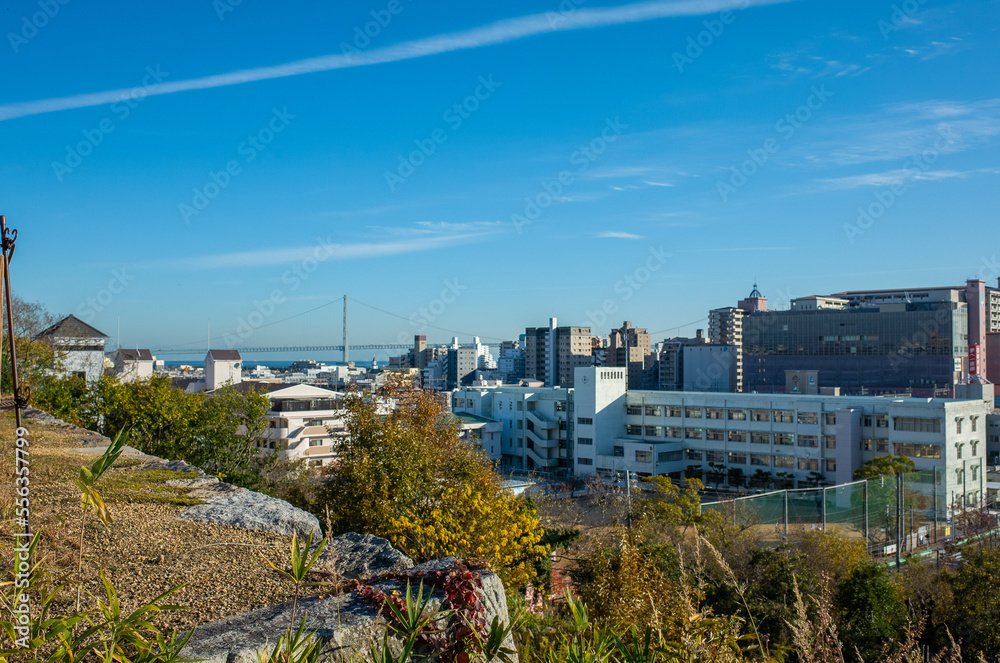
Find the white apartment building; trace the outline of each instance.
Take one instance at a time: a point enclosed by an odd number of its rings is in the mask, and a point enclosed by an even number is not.
[[[343,393],[308,385],[295,385],[284,387],[266,394],[272,404],[266,416],[269,426],[264,432],[259,445],[269,453],[279,452],[282,459],[291,460],[305,459],[307,467],[319,467],[330,464],[336,459],[334,444],[336,439],[347,435],[342,402]]]
[[[133,350],[120,348],[116,353],[114,361],[115,373],[120,381],[125,382],[149,379],[153,376],[155,359],[149,349],[137,349]]]
[[[790,474],[801,485],[819,478],[832,485],[851,481],[853,471],[875,456],[892,454],[910,457],[918,469],[944,468],[942,489],[948,504],[977,503],[985,497],[986,418],[992,406],[982,400],[929,399],[847,396],[641,391],[627,391],[622,370],[593,367],[577,369],[573,397],[572,451],[574,472],[579,476],[630,471],[642,476],[665,475],[680,479],[692,465],[706,470],[709,463],[742,469],[748,478],[756,471]]]
[[[499,457],[501,471],[523,470],[565,475],[570,474],[572,466],[570,419],[569,415],[571,390],[558,388],[501,386],[497,387],[464,387],[453,392],[452,408],[455,415],[473,414],[499,424]]]

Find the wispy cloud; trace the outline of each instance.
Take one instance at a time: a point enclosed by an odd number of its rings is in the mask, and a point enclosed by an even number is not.
[[[328,238],[313,245],[216,254],[193,257],[180,262],[181,267],[198,269],[233,268],[265,266],[294,263],[306,260],[315,260],[321,262],[380,257],[426,251],[480,239],[485,234],[452,234],[397,241],[358,243],[332,243]]]
[[[597,237],[602,238],[624,239],[633,240],[643,239],[644,237],[640,235],[625,232],[613,231],[606,231],[598,234]]]
[[[215,88],[326,71],[388,63],[495,45],[551,33],[605,27],[673,17],[705,15],[732,8],[732,0],[654,0],[613,7],[579,9],[566,13],[549,12],[501,20],[481,27],[414,40],[358,53],[326,55],[273,66],[241,70],[198,78],[161,83],[144,88],[148,96]],[[0,121],[40,114],[113,103],[131,95],[129,88],[0,105]],[[795,0],[748,0],[746,6],[758,6],[787,3]]]
[[[895,169],[889,171],[836,178],[819,180],[820,188],[824,190],[834,190],[851,189],[867,187],[882,187],[894,184],[904,184],[917,181],[939,181],[943,180],[969,177],[975,174],[1000,172],[994,169],[981,169],[966,171],[945,170],[923,171],[916,169]]]

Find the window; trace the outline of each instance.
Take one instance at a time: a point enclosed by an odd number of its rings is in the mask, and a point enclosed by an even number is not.
[[[874,449],[875,439],[873,438],[863,438],[860,443],[860,447],[862,451],[871,451]]]
[[[746,442],[746,433],[743,431],[728,431],[729,442]]]
[[[864,415],[862,425],[865,427],[872,427],[874,424],[874,419],[873,415]]]
[[[794,420],[794,413],[791,411],[778,410],[774,412],[774,421],[781,423],[792,423]]]
[[[728,452],[728,460],[730,464],[738,464],[745,465],[747,461],[747,455],[744,453]]]
[[[836,459],[827,459],[824,461],[825,465],[825,470],[828,472],[836,472]]]
[[[939,445],[927,444],[894,443],[894,454],[898,456],[905,456],[913,458],[926,458],[939,459],[941,456]]]
[[[773,456],[773,464],[775,467],[786,468],[794,468],[794,457],[790,456],[778,455]]]
[[[645,426],[645,436],[650,437],[663,437],[664,428],[661,426]]]
[[[324,462],[320,459],[310,459],[307,463],[307,467],[321,467],[323,463]]]
[[[747,420],[747,410],[739,410],[731,409],[727,411],[729,421],[730,420]]]
[[[962,459],[963,457],[963,451],[964,443],[958,442],[960,443],[956,443],[956,455],[957,459]]]
[[[684,432],[684,437],[687,439],[703,439],[703,429],[697,428],[686,428]]]
[[[308,445],[310,447],[318,447],[323,445],[323,440],[319,439],[310,439]]]
[[[653,416],[658,417],[662,416],[662,406],[655,406],[645,405],[645,416]]]
[[[773,441],[775,445],[780,445],[789,446],[794,445],[794,435],[786,433],[774,433],[773,437]]]
[[[971,454],[973,457],[977,456],[978,445],[978,441],[973,441],[970,443],[971,449]]]
[[[685,418],[703,418],[703,410],[700,408],[685,408]]]
[[[577,422],[580,425],[592,425],[593,423],[593,419],[588,417],[578,417]]]
[[[523,421],[519,419],[516,423],[517,425],[517,429],[519,430],[523,429]]]
[[[830,425],[836,425],[836,413],[824,413],[823,416],[825,424]]]
[[[721,451],[706,451],[706,459],[708,462],[721,463],[725,462],[725,453]]]
[[[648,463],[652,462],[652,452],[647,450],[635,450],[635,461],[641,463]]]
[[[725,437],[725,431],[716,429],[710,429],[706,431],[706,439],[716,441],[724,441]]]
[[[668,417],[681,417],[683,414],[683,410],[679,407],[668,407]]]
[[[750,454],[750,464],[753,466],[770,466],[771,462],[771,458],[767,455],[757,454]]]
[[[971,468],[971,477],[972,481],[974,481],[978,480],[979,469],[979,465],[972,465]]]
[[[642,415],[643,409],[641,405],[626,405],[626,415]]]
[[[977,423],[978,417],[976,416],[972,416],[970,417],[971,427],[971,432],[977,432]]]
[[[801,447],[818,447],[818,437],[813,435],[799,435],[797,438],[797,445]]]
[[[703,455],[702,451],[698,450],[693,450],[689,449],[684,451],[686,460],[692,460],[699,461],[703,460]]]
[[[962,434],[962,424],[963,418],[961,417],[956,417],[955,420],[956,427],[956,431],[954,431],[958,434]]]
[[[937,433],[941,432],[941,419],[906,417],[893,417],[893,430],[908,432],[926,432]]]
[[[629,424],[631,425],[626,425],[626,435],[642,436],[642,425],[633,425]]]
[[[622,446],[615,446],[614,448],[613,455],[616,457],[624,457],[624,447]]]
[[[889,441],[886,439],[876,439],[876,445],[875,443],[876,452],[881,453],[887,453],[889,450]]]
[[[707,418],[710,419],[719,420],[723,419],[724,410],[716,408],[708,408],[706,414]]]
[[[683,452],[679,450],[671,451],[659,452],[657,458],[658,462],[671,462],[678,461],[682,460]]]
[[[454,401],[454,405],[456,408],[460,408],[465,407],[465,400],[462,398],[455,398]]]
[[[750,436],[750,442],[753,444],[770,444],[771,440],[771,434],[764,432],[751,432]]]
[[[798,458],[798,470],[817,471],[818,469],[818,459],[802,458]]]
[[[818,423],[818,413],[812,412],[797,412],[797,423],[802,424],[813,425]]]
[[[876,428],[888,428],[888,417],[885,415],[877,415],[875,420]]]
[[[523,402],[521,401],[517,401],[516,404],[516,410],[518,411],[522,411],[523,409]],[[560,402],[556,402],[556,411],[560,411],[560,408],[558,407],[561,403]]]
[[[593,445],[593,440],[592,438],[584,437],[579,437],[576,442],[580,445]]]
[[[836,449],[836,436],[823,436],[823,441],[825,449]]]
[[[682,438],[683,434],[683,429],[678,427],[666,427],[666,437],[678,439]]]
[[[564,401],[555,401],[555,412],[562,412],[567,410],[567,403]],[[517,410],[521,410],[521,404],[519,401]]]
[[[303,425],[307,427],[316,426],[322,426],[324,422],[320,419],[308,419],[303,422]]]
[[[588,465],[588,466],[593,464],[593,458],[578,457],[576,462],[580,465]]]
[[[764,410],[752,410],[751,413],[751,420],[757,422],[769,422],[771,414],[770,411]]]

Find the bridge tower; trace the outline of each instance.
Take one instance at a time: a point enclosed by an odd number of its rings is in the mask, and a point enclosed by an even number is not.
[[[345,294],[343,298],[344,302],[343,315],[343,362],[345,366],[349,363],[349,335],[348,328],[349,324],[348,309],[348,296]]]

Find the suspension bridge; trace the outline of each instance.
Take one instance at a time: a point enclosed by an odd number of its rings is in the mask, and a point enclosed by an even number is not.
[[[351,345],[349,338],[349,303],[357,304],[387,316],[407,322],[407,328],[399,330],[398,337],[425,334],[427,330],[446,332],[452,336],[477,337],[499,343],[501,339],[434,326],[425,320],[414,321],[413,316],[409,317],[390,312],[344,295],[321,305],[277,320],[265,322],[265,317],[260,311],[239,319],[236,329],[214,337],[209,332],[206,338],[186,343],[151,349],[158,356],[196,355],[212,347],[238,350],[242,356],[269,353],[341,353],[345,365],[349,360],[349,352],[356,351],[406,350],[412,348],[412,343],[362,343]],[[340,344],[312,344],[292,345],[262,342],[259,337],[276,333],[285,338],[292,334],[301,336],[304,328],[327,328],[330,320],[314,315],[313,321],[322,325],[304,325],[302,318],[343,302],[342,339]],[[298,320],[294,328],[279,326],[294,320]],[[257,339],[256,343],[249,343],[251,337]],[[263,334],[258,333],[265,329],[269,330]],[[328,315],[324,310],[322,317]]]

